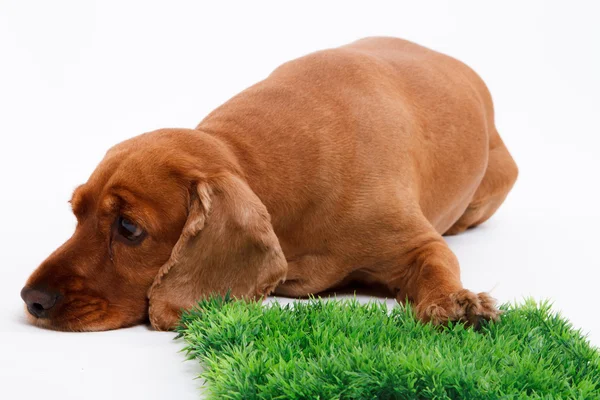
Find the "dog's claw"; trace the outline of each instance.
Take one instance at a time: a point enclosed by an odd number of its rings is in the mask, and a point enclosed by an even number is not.
[[[494,300],[488,294],[484,293],[476,294],[464,289],[460,291],[444,297],[439,297],[433,301],[426,301],[417,305],[417,315],[422,321],[431,322],[435,325],[444,325],[451,321],[456,321],[463,322],[477,330],[481,329],[490,321],[495,321],[499,319],[500,312],[496,309]]]

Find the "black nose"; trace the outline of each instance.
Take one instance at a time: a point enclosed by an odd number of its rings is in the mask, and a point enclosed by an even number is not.
[[[59,295],[56,293],[34,288],[24,287],[21,292],[21,296],[27,305],[29,313],[38,318],[43,318],[47,317],[47,311],[53,308]]]

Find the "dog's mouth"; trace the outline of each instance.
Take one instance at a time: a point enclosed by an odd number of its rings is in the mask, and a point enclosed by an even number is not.
[[[142,302],[136,306],[132,304],[118,304],[101,297],[77,292],[64,294],[64,297],[58,299],[56,303],[51,309],[41,310],[35,305],[24,305],[28,321],[33,325],[41,328],[60,331],[78,332],[103,331],[124,328],[148,322],[147,304]]]
[[[35,303],[25,305],[27,315],[29,322],[36,326],[48,329],[64,331],[90,331],[111,329],[106,325],[111,315],[111,307],[109,302],[102,298],[79,294],[68,294],[57,299],[55,305],[49,309],[45,309],[42,305]]]

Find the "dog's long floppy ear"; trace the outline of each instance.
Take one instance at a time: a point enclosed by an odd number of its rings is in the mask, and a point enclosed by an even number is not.
[[[179,321],[181,308],[190,308],[200,299],[214,293],[225,295],[229,290],[234,297],[252,299],[270,294],[276,286],[285,280],[287,272],[287,263],[271,224],[269,215],[265,206],[245,182],[235,175],[227,173],[216,178],[200,179],[192,190],[188,218],[181,235],[173,249],[171,257],[160,269],[149,291],[149,317],[154,329],[167,330],[175,328]]]

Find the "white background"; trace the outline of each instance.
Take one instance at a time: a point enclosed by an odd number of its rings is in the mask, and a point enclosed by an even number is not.
[[[46,331],[26,325],[19,292],[28,275],[55,248],[71,235],[75,222],[67,202],[74,187],[85,181],[108,147],[128,137],[161,127],[193,127],[214,107],[266,75],[280,63],[318,49],[337,46],[371,34],[404,37],[459,58],[474,68],[486,81],[495,100],[498,128],[521,170],[519,181],[500,211],[484,226],[448,240],[461,261],[464,285],[473,290],[488,290],[503,303],[527,297],[547,298],[590,337],[595,346],[600,344],[600,325],[598,317],[600,196],[599,182],[600,38],[597,2],[504,1],[418,2],[296,2],[293,7],[286,2],[197,2],[50,1],[0,0],[0,244],[1,248],[0,307],[0,398],[90,399],[125,398],[195,398],[199,396],[198,366],[177,352],[183,343],[171,340],[175,334],[154,332],[143,326],[104,333],[77,334]]]

